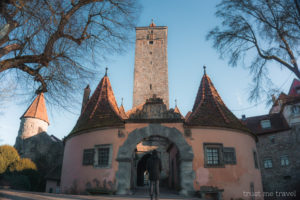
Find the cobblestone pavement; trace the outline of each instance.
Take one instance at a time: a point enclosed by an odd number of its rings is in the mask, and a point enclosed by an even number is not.
[[[45,193],[29,192],[12,190],[4,189],[0,189],[0,200],[69,200],[73,199],[82,200],[136,200],[149,200],[149,195],[142,194],[143,192],[144,191],[139,191],[134,195],[118,196],[120,195],[105,196],[101,196],[79,195],[75,195],[55,194]],[[185,197],[180,196],[175,194],[166,193],[162,193],[159,199],[162,200],[176,200],[183,199],[188,200],[186,199],[193,200],[200,200],[199,198]]]

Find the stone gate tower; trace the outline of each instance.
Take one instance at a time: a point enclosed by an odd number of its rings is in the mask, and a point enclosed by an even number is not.
[[[136,38],[135,59],[134,80],[133,103],[133,107],[137,106],[143,103],[148,99],[154,95],[158,97],[163,99],[164,103],[169,107],[168,73],[167,46],[167,26],[156,26],[153,22],[147,27],[136,27]]]

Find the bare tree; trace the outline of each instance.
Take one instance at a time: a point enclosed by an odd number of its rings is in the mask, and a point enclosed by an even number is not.
[[[294,2],[296,6],[299,16],[300,14],[300,0],[294,0]]]
[[[299,62],[298,60],[300,52],[300,13],[297,9],[297,5],[294,0],[223,0],[217,7],[216,16],[222,20],[221,27],[216,27],[208,33],[207,38],[213,40],[213,45],[219,52],[222,58],[229,57],[230,66],[245,65],[249,68],[253,78],[253,87],[250,92],[250,100],[257,100],[261,97],[262,91],[270,91],[264,89],[263,85],[269,81],[269,70],[273,68],[272,62],[277,63],[289,70],[300,79]]]
[[[106,54],[122,51],[128,42],[128,32],[133,30],[139,9],[136,0],[27,0],[1,0],[0,5],[0,76],[4,77],[12,74],[22,91],[26,94],[36,92],[36,93],[47,92],[47,96],[50,102],[62,105],[68,100],[72,100],[72,96],[81,91],[88,78],[92,76],[97,67],[87,67],[85,62],[93,57],[101,58]],[[3,80],[0,84],[6,84]]]

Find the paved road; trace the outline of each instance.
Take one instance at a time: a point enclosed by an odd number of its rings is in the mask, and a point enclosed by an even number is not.
[[[136,200],[149,200],[149,196],[144,194],[140,194],[138,191],[136,195],[126,196],[120,196],[116,195],[108,196],[100,196],[78,195],[74,195],[54,194],[44,193],[30,192],[18,191],[14,190],[0,189],[0,200],[69,200],[73,199],[82,200]],[[183,197],[178,195],[172,194],[161,194],[160,199],[161,200],[176,200],[183,199],[188,200],[186,199],[193,200],[200,200],[199,198]]]

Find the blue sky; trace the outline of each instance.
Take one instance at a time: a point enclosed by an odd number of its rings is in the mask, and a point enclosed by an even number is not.
[[[220,59],[215,49],[213,49],[211,41],[206,41],[205,37],[209,30],[216,26],[220,21],[214,16],[215,10],[215,5],[220,1],[216,0],[203,1],[195,0],[184,1],[180,0],[157,0],[140,1],[143,7],[141,13],[137,26],[148,26],[153,18],[157,26],[168,26],[168,56],[169,78],[170,107],[174,107],[174,100],[177,99],[177,104],[184,116],[192,108],[203,73],[203,65],[207,65],[207,72],[228,108],[232,110],[235,115],[240,118],[242,114],[249,116],[267,114],[269,109],[263,101],[255,106],[255,103],[250,104],[248,101],[249,84],[251,84],[251,78],[246,68],[242,66],[235,68],[229,67],[226,58],[224,60]],[[108,60],[98,64],[102,71],[91,84],[92,93],[103,76],[105,66],[109,67],[108,73],[117,102],[120,106],[122,96],[124,99],[124,105],[126,110],[130,109],[132,105],[133,83],[134,57],[134,41],[128,47],[127,52],[120,55],[110,56]],[[20,122],[20,118],[31,102],[24,104],[16,104],[16,102],[11,102],[4,106],[0,115],[0,144],[9,144],[13,145],[18,132]],[[72,108],[71,112],[55,109],[48,109],[50,123],[48,134],[61,138],[67,135],[76,123],[80,110],[80,106]],[[274,84],[284,92],[288,92],[289,87],[294,77],[289,71],[280,68],[276,63],[272,63],[271,77]],[[131,33],[134,38],[134,31]],[[83,91],[84,88],[78,88]],[[78,100],[81,101],[82,97]]]

